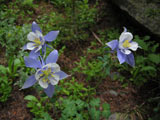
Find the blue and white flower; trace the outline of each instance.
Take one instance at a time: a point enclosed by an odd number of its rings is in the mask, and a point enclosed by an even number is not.
[[[41,61],[37,59],[29,57],[25,57],[25,63],[27,67],[35,68],[36,69],[36,73],[35,74],[30,76],[26,81],[23,86],[22,89],[25,89],[30,87],[36,83],[37,81],[41,87],[44,88],[44,92],[48,95],[46,96],[52,97],[54,92],[54,86],[58,84],[59,81],[63,79],[68,77],[68,75],[64,72],[60,70],[60,67],[56,62],[58,58],[58,52],[57,50],[53,50],[48,56],[46,59],[45,63],[42,58]]]
[[[133,53],[132,54],[131,49],[132,51],[136,51],[138,47],[139,47],[137,42],[134,42],[132,41],[133,37],[132,33],[128,32],[127,33],[127,29],[125,27],[124,30],[121,34],[119,38],[119,42],[118,40],[114,40],[107,43],[105,44],[108,46],[113,50],[117,51],[117,56],[120,63],[121,64],[125,62],[127,62],[129,65],[134,66],[135,64]]]
[[[24,49],[30,50],[34,50],[35,53],[39,51],[41,48],[43,52],[44,51],[46,47],[46,42],[51,42],[56,39],[56,38],[59,33],[59,31],[52,31],[47,34],[48,35],[43,36],[42,31],[36,22],[33,22],[32,25],[32,32],[30,32],[27,36],[27,38],[30,42],[26,44],[23,48]]]
[[[42,47],[45,43],[45,42],[44,38],[41,32],[37,30],[34,32],[30,32],[27,36],[27,37],[30,42],[26,44],[26,49],[31,50],[35,50],[35,52],[39,52],[38,51],[43,48]]]

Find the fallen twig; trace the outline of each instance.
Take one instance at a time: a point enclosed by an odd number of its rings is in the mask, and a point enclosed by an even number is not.
[[[98,39],[98,42],[102,45],[104,45],[98,36],[92,31],[91,31],[93,35],[96,39],[97,41]]]

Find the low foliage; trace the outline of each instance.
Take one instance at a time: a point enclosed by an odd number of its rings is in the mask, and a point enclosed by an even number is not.
[[[89,100],[89,98],[91,98],[95,93],[94,89],[89,86],[85,87],[84,84],[80,83],[77,82],[73,76],[72,79],[68,81],[60,81],[61,85],[60,83],[60,87],[58,91],[57,92],[58,95],[61,95],[66,96],[71,99],[76,100],[76,99]]]
[[[46,112],[51,109],[52,105],[48,102],[47,101],[48,97],[47,96],[45,97],[41,97],[39,101],[35,96],[30,95],[26,95],[24,99],[28,101],[27,106],[29,109],[30,107],[30,112],[32,112],[36,118],[34,119],[37,120],[41,120],[43,117],[43,119],[52,120],[48,113]]]
[[[8,76],[8,69],[4,66],[0,65],[0,77],[1,75],[0,80],[0,102],[6,102],[8,98],[10,95],[12,89],[11,84],[12,83],[10,79],[6,76]]]
[[[27,28],[31,27],[27,25],[21,26],[17,26],[19,25],[15,26],[14,23],[14,18],[12,19],[10,18],[9,20],[8,18],[6,19],[7,16],[6,13],[1,12],[0,17],[1,15],[1,19],[0,19],[2,22],[0,24],[0,42],[1,46],[5,48],[6,50],[6,56],[8,57],[12,55],[16,55],[18,54],[18,50],[16,50],[22,48],[23,44],[26,42],[26,38],[23,36],[26,36],[29,31],[29,29]],[[4,20],[5,19],[7,20]]]
[[[75,100],[69,99],[65,99],[61,98],[59,103],[57,103],[57,107],[59,108],[61,112],[61,116],[60,120],[73,119],[78,120],[82,120],[86,119],[86,120],[90,119],[95,120],[101,120],[99,119],[103,118],[107,119],[109,117],[110,113],[110,108],[109,104],[104,103],[102,106],[103,110],[101,112],[100,109],[100,100],[98,99],[93,99],[88,103],[79,99]]]

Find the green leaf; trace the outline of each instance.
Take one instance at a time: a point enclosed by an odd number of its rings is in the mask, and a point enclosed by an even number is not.
[[[50,115],[46,112],[41,114],[44,114],[41,116],[44,116],[44,119],[42,120],[53,120]]]
[[[79,100],[76,100],[77,109],[80,110],[81,110],[86,106],[85,102],[81,101],[83,100],[77,99]]]
[[[29,95],[28,95],[23,98],[26,100],[38,102],[38,100],[35,96]]]
[[[93,98],[90,102],[90,105],[93,107],[99,107],[100,103],[100,99],[98,98],[94,99]]]
[[[106,103],[105,103],[101,106],[103,107],[102,116],[107,119],[108,119],[108,118],[110,115],[111,114],[110,109],[110,105]]]
[[[144,49],[146,52],[148,49],[149,44],[147,44],[144,40],[139,38],[139,36],[135,35],[135,37],[134,41],[138,42],[139,46],[143,48],[141,49]],[[148,37],[145,38],[148,39]]]
[[[152,52],[154,53],[159,46],[158,42],[157,44],[154,45],[151,49]]]
[[[5,74],[7,73],[7,68],[5,66],[1,65],[0,66],[0,73]]]
[[[150,66],[145,66],[141,69],[142,73],[144,71],[149,71],[147,72],[152,71],[156,72],[156,69],[154,67]]]
[[[12,72],[16,72],[18,67],[21,66],[21,62],[20,59],[16,58],[14,61],[14,71]]]
[[[95,109],[96,108],[92,108],[90,109],[89,110],[90,115],[92,119],[93,120],[100,120],[100,111]]]
[[[146,60],[148,59],[142,56],[136,56],[136,64],[140,65],[138,64],[144,64],[145,60]]]
[[[160,62],[160,55],[158,54],[149,54],[148,57],[150,60],[156,64],[159,64]]]
[[[76,118],[72,120],[84,120],[82,115],[77,113],[76,116]]]

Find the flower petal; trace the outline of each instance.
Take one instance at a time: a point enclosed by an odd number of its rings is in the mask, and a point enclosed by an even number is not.
[[[39,52],[42,47],[42,45],[39,45],[37,49],[36,48],[35,52]]]
[[[130,45],[132,45],[128,48],[134,51],[136,51],[138,47],[138,43],[136,42],[131,42]]]
[[[60,71],[60,66],[58,64],[54,63],[50,63],[45,65],[44,65],[42,69],[49,68],[53,69],[52,70],[52,72],[55,72],[53,73],[58,72]]]
[[[54,90],[54,86],[50,84],[49,84],[47,88],[43,90],[45,91],[44,92],[48,95],[47,96],[51,98],[53,96]]]
[[[41,62],[39,60],[32,58],[28,57],[24,57],[24,59],[26,67],[29,67],[37,69],[37,68],[41,68]]]
[[[43,36],[41,32],[37,30],[35,32],[37,37],[40,38],[40,37],[43,38]],[[43,40],[44,42],[44,39]]]
[[[56,62],[58,58],[58,51],[57,50],[53,50],[48,56],[46,59],[46,64],[51,63],[56,63]]]
[[[58,72],[54,73],[60,76],[59,77],[60,80],[63,79],[67,78],[69,75],[62,71],[60,71]]]
[[[119,50],[117,50],[117,56],[120,63],[121,64],[125,62],[126,60],[126,55]]]
[[[124,30],[123,32],[127,32],[127,28],[125,26],[124,28],[123,26]]]
[[[34,52],[37,50],[32,50],[29,55],[30,58],[37,59],[38,57],[39,55],[40,57],[40,52]]]
[[[40,58],[42,66],[45,66],[45,63],[41,55]]]
[[[55,40],[57,36],[59,33],[59,31],[52,31],[50,32],[46,35],[44,37],[45,41],[51,42],[51,41]]]
[[[23,46],[22,49],[23,50],[27,50],[27,44]]]
[[[38,37],[34,32],[30,32],[27,36],[27,39],[31,41],[33,41]]]
[[[127,49],[121,49],[121,52],[127,55],[131,53],[131,51]]]
[[[38,81],[40,86],[43,88],[47,88],[48,86],[48,82],[43,82],[43,80],[41,79]]]
[[[113,50],[117,49],[118,47],[118,40],[113,40],[105,44],[108,46]]]
[[[134,55],[132,53],[126,56],[126,62],[133,67],[135,66],[135,64]]]
[[[41,76],[39,75],[42,74],[41,69],[38,69],[35,74],[35,79],[38,81]]]
[[[133,37],[132,33],[128,32],[122,32],[119,38],[119,42],[122,43],[123,43],[124,40],[128,40],[130,42],[133,38]]]
[[[33,75],[29,77],[25,82],[22,88],[20,89],[25,89],[31,87],[32,86],[37,82],[35,78],[35,75]]]
[[[42,31],[36,22],[34,21],[32,24],[32,31],[35,32],[36,32],[36,30],[41,32],[42,34]]]
[[[27,42],[26,48],[29,50],[34,50],[35,48],[35,44],[33,42],[29,42],[28,44]]]
[[[59,81],[60,80],[58,75],[54,74],[54,77],[49,77],[50,83],[53,85],[57,85]]]
[[[59,72],[60,70],[60,66],[58,64],[54,63],[52,63],[53,72],[56,73],[54,72]]]
[[[42,46],[42,54],[44,54],[45,56],[46,52],[46,44],[45,44],[43,45]]]

